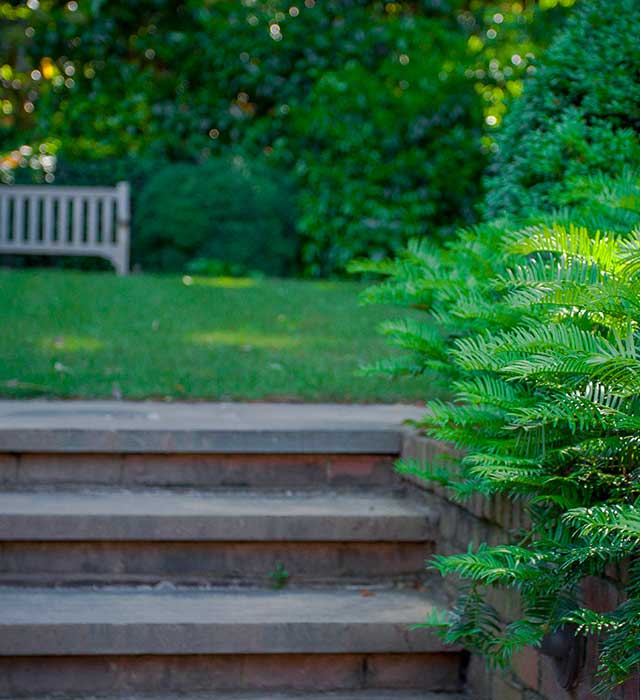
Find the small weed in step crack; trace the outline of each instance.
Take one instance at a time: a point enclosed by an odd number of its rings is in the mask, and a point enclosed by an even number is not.
[[[275,567],[274,570],[270,571],[268,575],[271,580],[273,588],[277,590],[283,589],[289,581],[290,575],[285,566],[282,562],[278,562]]]

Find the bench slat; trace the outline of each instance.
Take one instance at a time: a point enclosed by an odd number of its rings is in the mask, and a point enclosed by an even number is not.
[[[4,243],[8,240],[9,228],[9,214],[10,202],[9,197],[5,195],[6,196],[0,196],[0,242]]]
[[[102,220],[103,243],[110,245],[114,244],[114,217],[115,201],[112,199],[106,199],[103,201]]]
[[[46,245],[50,245],[53,241],[54,225],[54,214],[53,210],[54,206],[54,199],[49,196],[44,197],[43,212],[43,241]]]
[[[34,195],[27,196],[28,208],[28,221],[27,242],[32,243],[36,243],[38,239],[38,223],[39,215],[38,217],[39,198]]]
[[[25,197],[19,194],[13,197],[13,243],[18,247],[23,241],[24,202]]]
[[[87,243],[90,245],[95,245],[98,241],[97,218],[98,199],[92,196],[87,199],[88,202],[86,227],[87,231]]]
[[[65,196],[60,196],[58,199],[58,235],[56,245],[61,246],[68,240],[68,225],[69,203],[69,198]]]
[[[83,217],[84,201],[81,196],[77,195],[73,197],[73,215],[72,232],[71,247],[75,248],[77,247],[81,247],[83,242]]]

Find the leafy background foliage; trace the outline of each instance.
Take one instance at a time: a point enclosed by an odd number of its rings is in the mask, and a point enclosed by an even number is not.
[[[499,124],[509,97],[519,94],[523,77],[535,68],[531,62],[574,0],[530,2],[462,0],[405,2],[342,0],[283,2],[279,0],[211,0],[122,2],[31,0],[27,3],[0,2],[6,61],[0,68],[0,153],[7,153],[1,165],[9,176],[16,166],[32,167],[42,180],[53,179],[56,155],[62,172],[81,175],[87,162],[104,162],[105,178],[125,160],[202,162],[212,157],[266,158],[278,179],[282,170],[294,177],[302,269],[308,275],[339,273],[354,254],[385,257],[415,235],[443,236],[474,219],[474,207],[480,196],[480,174],[494,142],[489,131]],[[283,193],[279,208],[289,208],[289,201]],[[257,222],[246,219],[248,231]]]

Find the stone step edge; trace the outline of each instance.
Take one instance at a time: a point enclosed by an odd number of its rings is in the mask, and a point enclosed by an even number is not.
[[[424,410],[412,405],[384,405],[310,404],[219,402],[184,403],[91,401],[0,401],[0,452],[100,452],[249,453],[335,453],[396,454],[400,452],[405,421],[419,418]]]
[[[0,493],[0,541],[165,541],[290,542],[424,542],[433,540],[438,519],[437,512],[407,499],[376,495],[350,495],[333,493],[285,496],[252,492],[247,494],[211,493],[206,495],[189,493],[170,493],[163,491],[128,491],[103,489],[84,492],[66,491],[8,492]]]
[[[51,428],[35,429],[30,428],[16,429],[0,427],[0,453],[102,453],[197,454],[369,454],[400,455],[404,432],[403,428],[349,429],[289,429],[175,430],[167,429],[145,430],[120,428],[116,430]]]
[[[149,655],[337,653],[445,653],[457,650],[445,646],[431,630],[411,629],[438,605],[421,592],[389,591],[376,592],[299,590],[295,591],[191,591],[180,589],[169,592],[112,589],[86,592],[76,589],[1,589],[0,594],[0,656]]]

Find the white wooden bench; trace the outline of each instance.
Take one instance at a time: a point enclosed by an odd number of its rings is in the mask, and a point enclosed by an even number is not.
[[[119,275],[127,275],[129,266],[130,217],[130,204],[129,183],[121,182],[115,187],[26,186],[0,186],[0,254],[80,255],[101,257],[111,261]]]

